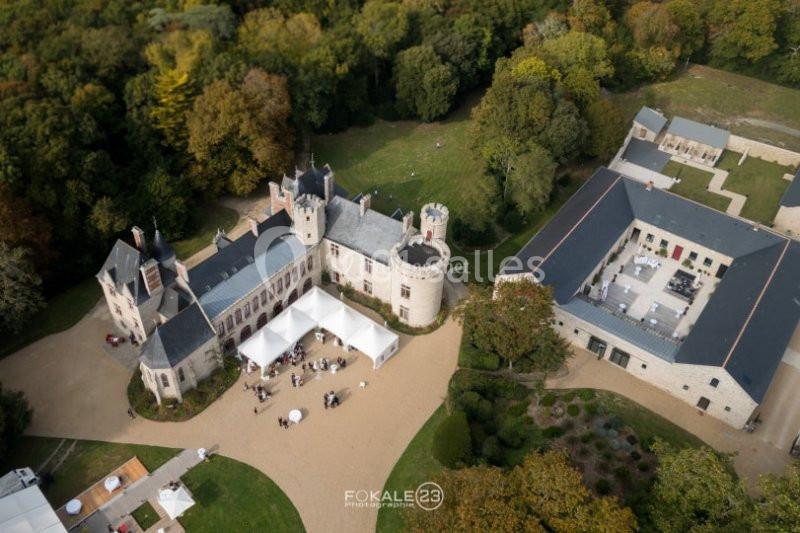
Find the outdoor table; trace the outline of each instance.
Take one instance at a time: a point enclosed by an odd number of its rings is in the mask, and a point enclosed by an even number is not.
[[[65,509],[68,515],[75,515],[79,514],[82,508],[82,502],[77,499],[73,499],[66,503]]]
[[[294,409],[289,412],[288,417],[290,421],[296,424],[300,422],[302,419],[302,413],[299,409]]]
[[[329,367],[332,374],[336,374],[339,368],[338,364],[330,364],[330,366]]]
[[[119,488],[121,484],[120,480],[118,476],[111,476],[106,478],[104,482],[104,487],[108,492],[112,492],[118,488]]]
[[[204,448],[199,448],[197,451],[198,457],[202,460],[204,460],[206,458],[207,450]]]
[[[655,319],[650,319],[650,323],[651,325],[655,325],[657,324],[657,320]]]

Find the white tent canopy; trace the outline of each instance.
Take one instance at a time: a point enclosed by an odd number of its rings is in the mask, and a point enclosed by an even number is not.
[[[159,491],[158,502],[173,521],[196,503],[194,501],[185,488],[181,485],[176,491],[168,488]]]
[[[349,339],[359,331],[368,327],[371,321],[347,306],[344,306],[335,312],[323,318],[320,322],[320,326],[327,330],[340,339],[346,344],[350,344]]]
[[[318,287],[314,286],[291,306],[307,315],[318,323],[327,316],[332,314],[345,306],[341,301]]]
[[[293,346],[293,343],[285,339],[276,333],[271,329],[264,327],[256,332],[253,336],[240,345],[239,352],[257,364],[263,369],[272,363]]]
[[[377,368],[397,350],[399,340],[398,335],[370,321],[366,327],[361,329],[348,339],[348,343],[363,353],[367,354],[373,361],[373,367]]]
[[[290,342],[292,346],[310,331],[317,327],[317,322],[301,311],[291,306],[290,306],[265,326],[265,329],[269,329],[276,334]]]
[[[359,313],[318,287],[314,287],[238,347],[240,353],[259,365],[262,369],[262,375],[267,367],[289,350],[308,333],[315,328],[323,328],[338,338],[346,345],[354,347],[372,359],[374,368],[378,367],[397,350],[399,338],[396,334]]]

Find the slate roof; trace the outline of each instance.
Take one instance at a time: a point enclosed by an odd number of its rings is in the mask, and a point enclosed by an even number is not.
[[[159,229],[155,230],[152,252],[154,258],[158,261],[170,265],[174,262],[176,254],[173,249],[164,238]]]
[[[152,369],[163,369],[172,368],[216,335],[202,312],[199,305],[194,303],[157,328],[142,345],[140,359],[147,366]]]
[[[800,170],[798,170],[783,196],[780,202],[780,206],[791,207],[796,207],[800,206]]]
[[[253,233],[248,231],[237,239],[222,247],[212,256],[197,265],[189,271],[189,285],[195,296],[199,298],[224,281],[254,262],[254,256],[257,239]],[[285,233],[289,233],[292,222],[290,217],[285,210],[281,210],[258,225],[259,236],[270,229],[285,228]]]
[[[626,338],[627,333],[608,323],[609,318],[591,313],[574,299],[581,286],[611,248],[636,219],[646,222],[731,257],[733,261],[683,343],[674,355],[674,362],[724,367],[755,401],[760,402],[767,390],[788,343],[800,319],[800,278],[796,274],[800,269],[800,243],[659,189],[647,190],[644,184],[624,177],[606,168],[600,168],[559,211],[516,255],[522,264],[507,263],[502,270],[503,275],[534,270],[526,262],[535,255],[544,259],[537,267],[544,273],[543,284],[553,287],[555,302],[566,310],[577,310],[593,322]],[[633,343],[649,350],[641,339]]]
[[[102,279],[103,273],[107,271],[119,290],[126,285],[135,299],[137,305],[145,301],[149,298],[139,267],[147,260],[147,256],[134,247],[118,238],[102,267],[96,275],[97,279]]]
[[[726,130],[680,117],[674,117],[671,122],[668,128],[667,132],[677,136],[692,140],[717,148],[725,149],[730,133]]]
[[[191,298],[180,289],[172,287],[167,287],[162,294],[162,299],[158,311],[162,315],[166,318],[169,319],[176,315],[191,303]]]
[[[644,105],[635,116],[634,121],[654,132],[660,133],[667,121],[665,117],[656,111]]]
[[[342,197],[334,197],[326,207],[326,238],[374,259],[384,264],[388,264],[389,250],[403,238],[403,226],[402,222],[372,210],[367,210],[363,218],[360,213],[360,206]]]
[[[659,150],[657,144],[647,141],[635,138],[631,138],[622,157],[629,162],[656,172],[661,172],[670,159],[670,155]]]
[[[294,234],[287,234],[274,240],[266,251],[257,255],[252,262],[237,271],[208,291],[198,296],[203,309],[212,320],[218,316],[224,311],[243,298],[266,280],[297,259],[306,255],[307,248]]]
[[[282,183],[282,186],[292,191],[295,199],[304,194],[312,194],[324,200],[324,177],[333,171],[327,166],[320,169],[314,167],[310,168],[294,179],[285,177]],[[348,192],[342,187],[334,182],[334,196],[348,197]]]

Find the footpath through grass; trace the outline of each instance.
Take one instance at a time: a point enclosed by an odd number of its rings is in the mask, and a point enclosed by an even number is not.
[[[632,91],[613,95],[612,99],[623,108],[627,119],[631,120],[642,105],[656,107],[670,117],[677,115],[726,128],[738,135],[795,151],[800,151],[800,130],[800,118],[800,90],[773,84],[758,79],[699,65],[692,65],[687,71],[683,71],[670,81],[648,85]]]
[[[705,171],[674,161],[669,161],[662,171],[663,174],[682,180],[670,187],[670,191],[720,211],[725,212],[730,204],[731,199],[712,192],[708,191],[709,184],[714,175],[710,172]]]
[[[718,168],[728,171],[729,175],[724,184],[724,188],[733,192],[745,195],[747,199],[741,213],[742,217],[767,225],[771,224],[775,217],[779,208],[780,200],[791,182],[783,178],[784,173],[794,174],[795,169],[753,157],[747,157],[740,167],[738,163],[741,158],[742,154],[731,151],[725,151],[717,164]]]
[[[299,513],[286,495],[274,482],[257,470],[245,464],[223,456],[212,456],[210,460],[199,464],[183,476],[182,480],[192,493],[197,504],[186,512],[179,520],[187,532],[208,533],[224,532],[229,533],[259,531],[282,532],[303,532],[304,528]]]
[[[446,204],[451,211],[451,223],[465,201],[463,192],[483,173],[482,165],[470,148],[470,109],[479,101],[474,96],[442,122],[424,123],[413,121],[377,121],[369,127],[355,127],[339,133],[315,136],[312,140],[312,150],[318,166],[327,163],[334,169],[337,182],[347,189],[352,196],[360,192],[373,192],[372,207],[388,215],[399,207],[417,213],[424,203],[435,201]]]

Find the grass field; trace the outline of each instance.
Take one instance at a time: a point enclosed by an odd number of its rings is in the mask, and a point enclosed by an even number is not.
[[[707,190],[709,183],[713,177],[713,174],[696,168],[673,161],[669,161],[662,171],[665,175],[679,178],[681,181],[670,188],[670,191],[723,212],[725,212],[730,203],[731,199],[711,192]]]
[[[775,217],[779,208],[779,203],[790,182],[782,178],[785,173],[793,174],[795,169],[753,157],[747,157],[740,167],[738,164],[742,154],[726,150],[716,166],[729,172],[723,188],[744,195],[748,197],[740,216],[769,226]]]
[[[42,470],[49,473],[61,455],[75,442],[75,447],[60,466],[52,473],[53,479],[45,488],[44,493],[51,504],[57,508],[136,455],[146,468],[151,472],[177,454],[178,450],[160,447],[111,443],[95,441],[74,441],[66,439],[55,458]],[[23,437],[10,453],[3,470],[28,466],[37,470],[58,446],[62,439],[38,437]]]
[[[800,151],[800,90],[793,89],[768,83],[760,80],[699,65],[694,65],[672,80],[649,85],[630,92],[613,95],[613,99],[624,109],[627,119],[631,119],[642,105],[648,105],[658,108],[668,116],[677,115],[726,128],[739,135],[796,151]]]
[[[149,502],[145,502],[139,507],[131,513],[132,516],[143,531],[145,531],[158,522],[159,518],[158,514]]]
[[[213,456],[211,460],[200,464],[182,476],[182,480],[191,492],[197,504],[180,517],[180,522],[188,532],[199,533],[267,531],[282,532],[303,532],[304,528],[298,512],[292,503],[279,487],[266,476],[246,464],[221,456]]]
[[[433,414],[408,445],[405,451],[395,465],[385,485],[383,490],[396,491],[415,490],[420,484],[431,479],[434,475],[444,468],[433,456],[431,452],[435,430],[447,414],[443,404]],[[386,507],[379,510],[376,531],[380,533],[390,533],[401,532],[405,530],[402,509]]]
[[[6,356],[45,336],[63,331],[73,326],[96,304],[102,294],[100,287],[96,279],[90,278],[55,296],[47,302],[47,306],[26,322],[25,326],[20,333],[13,335],[6,335],[0,343],[0,357]]]
[[[213,238],[218,228],[229,232],[236,224],[240,215],[234,210],[219,204],[196,209],[193,225],[195,229],[190,237],[171,243],[179,259],[186,259],[212,243]]]
[[[312,140],[312,149],[317,164],[330,164],[336,175],[337,182],[347,189],[351,196],[361,192],[373,192],[373,208],[390,215],[398,207],[418,213],[421,206],[428,201],[443,202],[451,211],[451,222],[464,200],[462,192],[482,173],[482,164],[474,157],[469,145],[469,113],[478,98],[472,98],[444,121],[427,124],[413,121],[388,121],[378,120],[370,126],[362,128],[351,128],[341,133],[315,136]],[[435,147],[437,142],[442,143],[440,148]]]

